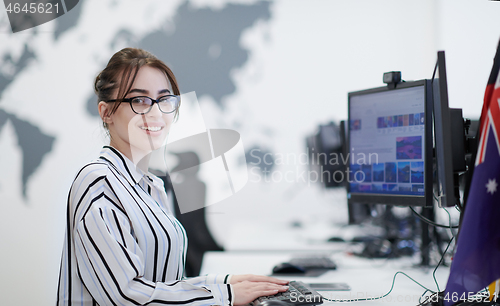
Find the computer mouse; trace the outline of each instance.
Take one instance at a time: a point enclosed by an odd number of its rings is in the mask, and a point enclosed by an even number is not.
[[[307,271],[303,268],[299,266],[294,265],[289,263],[281,263],[273,268],[273,274],[305,274]]]
[[[266,300],[264,301],[259,303],[255,306],[289,306],[294,304],[286,302],[285,301],[273,300]]]
[[[345,242],[345,240],[343,238],[334,236],[334,237],[329,238],[327,241],[330,242]]]

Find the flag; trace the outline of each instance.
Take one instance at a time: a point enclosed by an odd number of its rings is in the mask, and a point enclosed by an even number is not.
[[[496,301],[499,295],[500,287],[500,279],[497,279],[497,280],[493,282],[488,286],[489,292],[489,300],[491,301],[495,300]]]
[[[470,296],[485,288],[494,281],[500,278],[500,145],[499,141],[500,133],[500,81],[499,77],[500,61],[500,43],[494,59],[494,63],[486,89],[480,122],[479,141],[474,171],[467,203],[462,222],[455,255],[451,267],[447,285],[444,295],[444,304],[447,306],[463,300],[469,300]]]

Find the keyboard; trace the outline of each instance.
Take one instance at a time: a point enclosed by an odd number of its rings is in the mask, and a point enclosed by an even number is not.
[[[268,301],[282,301],[290,303],[296,305],[317,305],[323,303],[323,298],[319,293],[312,289],[302,282],[298,281],[290,281],[288,285],[289,289],[285,292],[280,292],[275,295],[271,296],[266,296],[260,297],[255,300],[251,303],[252,306],[256,306],[263,302]]]
[[[324,256],[309,256],[305,257],[295,257],[289,260],[289,263],[295,266],[301,267],[305,270],[319,269],[332,270],[337,268],[336,264],[333,260],[328,257]]]

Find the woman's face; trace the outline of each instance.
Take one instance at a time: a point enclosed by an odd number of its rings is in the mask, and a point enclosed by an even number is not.
[[[122,102],[116,111],[109,118],[108,125],[111,138],[110,145],[116,148],[126,155],[131,161],[136,161],[152,151],[159,148],[163,145],[168,134],[169,129],[175,113],[166,114],[160,111],[157,103],[154,103],[152,109],[147,113],[143,115],[137,114],[131,108],[130,103]],[[171,87],[165,74],[160,70],[156,68],[148,66],[142,66],[138,72],[135,80],[129,92],[124,98],[130,98],[140,96],[146,96],[156,100],[160,97],[173,94]]]

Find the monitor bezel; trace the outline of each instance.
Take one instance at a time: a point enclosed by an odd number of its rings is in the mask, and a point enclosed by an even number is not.
[[[445,55],[444,51],[438,51],[436,64],[431,81],[433,94],[434,129],[436,162],[437,166],[437,175],[436,179],[437,187],[437,202],[440,207],[453,207],[459,202],[455,195],[454,166],[454,162],[457,158],[456,153],[457,149],[453,150],[454,139],[451,128],[452,124],[451,111],[449,107],[447,84],[447,79]]]
[[[430,80],[417,80],[419,81],[404,82],[397,84],[394,89],[389,89],[388,86],[374,88],[351,92],[348,93],[348,114],[347,135],[346,144],[348,153],[351,149],[350,145],[351,99],[354,96],[371,94],[391,91],[414,87],[418,87],[423,86],[424,90],[424,97],[425,101],[424,106],[425,119],[424,126],[425,143],[424,160],[425,165],[424,170],[424,195],[419,196],[415,195],[399,195],[368,193],[350,193],[350,183],[346,184],[347,195],[348,203],[378,204],[402,206],[432,206],[433,184],[433,179],[432,175],[433,167],[433,147],[432,116],[433,106],[432,85]],[[347,157],[348,162],[347,165],[351,165],[351,157],[349,153]]]

